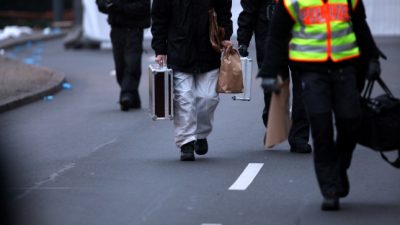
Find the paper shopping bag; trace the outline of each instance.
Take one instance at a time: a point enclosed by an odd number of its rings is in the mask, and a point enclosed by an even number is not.
[[[243,93],[243,87],[244,89],[243,81],[243,77],[240,57],[239,52],[231,46],[229,46],[224,50],[219,73],[217,85],[217,93]]]
[[[289,110],[289,98],[290,94],[289,89],[289,81],[284,82],[280,76],[278,76],[278,82],[281,86],[279,94],[273,92],[271,99],[269,110],[269,114],[266,132],[266,136],[264,145],[266,149],[274,147],[276,145],[281,143],[287,139],[288,137],[291,126],[291,122]]]

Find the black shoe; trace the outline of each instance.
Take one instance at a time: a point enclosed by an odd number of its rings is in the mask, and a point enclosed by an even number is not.
[[[141,104],[140,100],[135,100],[137,101],[133,101],[133,102],[130,107],[130,108],[135,109],[140,109],[141,108]]]
[[[290,152],[297,153],[311,153],[312,151],[312,149],[310,145],[308,144],[304,145],[291,145]]]
[[[195,160],[194,151],[195,145],[195,141],[191,141],[191,142],[185,144],[181,146],[181,153],[180,160],[183,161],[193,161]]]
[[[339,199],[338,197],[334,197],[330,198],[324,197],[321,207],[322,210],[325,211],[336,211],[340,209],[339,203]]]
[[[135,97],[133,99],[131,106],[132,109],[140,109],[141,107],[141,101],[138,93],[134,95]]]
[[[119,103],[120,103],[120,107],[121,111],[128,111],[129,109],[130,107],[131,109],[132,102],[131,98],[127,97],[122,97]]]
[[[344,198],[342,197],[346,197],[349,193],[350,186],[347,173],[346,170],[342,170],[340,175],[341,177],[342,188],[341,189],[339,193],[339,197]]]
[[[198,139],[195,144],[195,153],[199,155],[205,155],[208,151],[208,144],[207,139]]]

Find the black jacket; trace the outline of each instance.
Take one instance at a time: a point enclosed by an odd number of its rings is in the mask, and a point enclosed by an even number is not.
[[[292,28],[295,23],[285,8],[283,1],[279,1],[274,16],[271,21],[270,26],[270,30],[264,50],[265,58],[264,56],[263,64],[258,74],[259,77],[274,77],[278,74],[283,73],[286,71],[288,59],[288,40],[290,40],[291,32]],[[357,43],[361,53],[360,59],[351,59],[335,63],[331,61],[323,62],[299,62],[289,61],[289,64],[292,69],[314,72],[319,72],[342,67],[349,64],[359,66],[360,61],[365,62],[372,58],[379,58],[379,52],[366,21],[365,9],[362,0],[358,0],[358,4],[352,14],[353,29],[356,35]]]
[[[150,0],[96,0],[96,3],[100,12],[108,14],[108,22],[112,27],[135,28],[146,28],[150,26]],[[115,9],[111,10],[107,7],[108,2],[112,2],[116,5]]]
[[[167,55],[167,59],[168,67],[182,72],[193,73],[203,73],[218,68],[220,64],[220,53],[216,52],[212,49],[209,37],[209,28],[208,9],[214,7],[217,14],[218,26],[225,28],[225,40],[229,40],[232,34],[231,8],[232,0],[153,0],[152,11],[152,26],[151,31],[153,36],[152,43],[152,47],[157,55]]]
[[[239,45],[244,45],[248,46],[252,38],[254,32],[255,37],[257,61],[260,66],[263,60],[263,53],[264,45],[268,33],[269,21],[267,18],[267,8],[272,6],[273,0],[241,0],[240,3],[242,7],[242,11],[239,15],[238,19],[238,23],[237,38]]]

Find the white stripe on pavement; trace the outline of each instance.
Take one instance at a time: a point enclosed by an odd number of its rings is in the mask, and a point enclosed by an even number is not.
[[[212,223],[214,224],[206,223],[201,224],[204,225],[223,225],[221,224],[216,224]]]
[[[235,182],[229,187],[229,190],[246,190],[256,176],[259,172],[264,164],[262,163],[249,163],[245,169]]]

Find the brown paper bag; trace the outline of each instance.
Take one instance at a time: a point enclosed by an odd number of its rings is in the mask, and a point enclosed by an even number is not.
[[[269,114],[267,126],[265,142],[264,144],[265,148],[271,148],[278,144],[279,144],[286,140],[288,137],[291,126],[291,122],[289,110],[289,94],[290,96],[289,87],[289,81],[282,82],[282,77],[278,76],[278,82],[281,86],[280,92],[279,94],[273,93],[271,99],[269,110]]]
[[[230,46],[224,50],[220,68],[217,86],[217,93],[243,93],[244,86],[243,83],[243,77],[239,52],[231,46]]]

